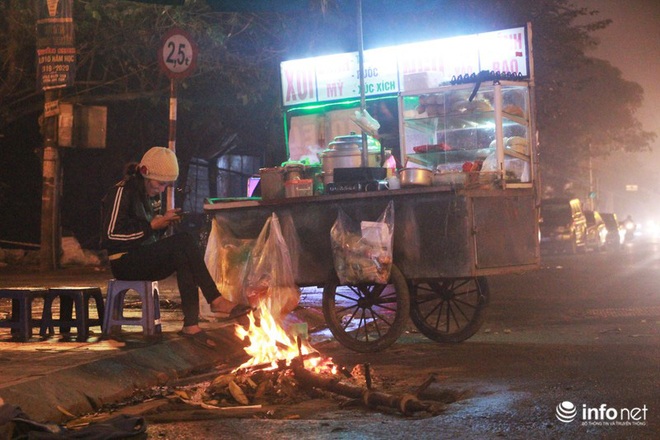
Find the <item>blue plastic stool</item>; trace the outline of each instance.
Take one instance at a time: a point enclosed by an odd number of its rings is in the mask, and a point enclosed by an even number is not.
[[[100,287],[58,287],[54,288],[49,288],[45,296],[43,314],[40,331],[41,337],[54,334],[54,325],[60,326],[60,334],[64,334],[69,333],[71,326],[77,327],[77,341],[82,342],[86,341],[89,337],[89,328],[92,326],[98,326],[103,330],[104,306],[102,293]],[[60,318],[56,320],[52,318],[52,304],[56,298],[60,298]],[[95,301],[98,319],[90,319],[89,303],[92,299]],[[72,318],[72,313],[75,305],[75,318]]]
[[[160,316],[158,281],[147,281],[143,280],[137,281],[118,280],[114,279],[109,281],[108,286],[105,310],[103,332],[103,336],[106,337],[120,333],[122,326],[142,326],[144,336],[154,336],[162,334],[162,328]],[[126,294],[129,290],[135,291],[139,294],[141,302],[141,317],[124,317],[124,301]]]
[[[0,320],[0,328],[10,328],[13,337],[18,340],[24,342],[29,340],[32,336],[32,328],[40,325],[42,320],[39,318],[33,318],[32,313],[32,304],[34,299],[39,298],[43,298],[47,292],[47,288],[40,288],[28,287],[26,288],[8,288],[0,289],[0,298],[7,298],[12,300],[12,314],[10,318],[5,320]]]

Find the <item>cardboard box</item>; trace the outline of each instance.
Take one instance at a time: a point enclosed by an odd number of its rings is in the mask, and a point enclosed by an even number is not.
[[[284,185],[285,187],[285,197],[288,198],[296,197],[313,196],[313,179],[298,179],[294,180],[286,181]]]

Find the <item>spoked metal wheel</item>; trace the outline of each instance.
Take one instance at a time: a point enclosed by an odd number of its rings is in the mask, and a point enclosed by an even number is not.
[[[375,352],[380,351],[392,345],[404,331],[408,319],[410,308],[410,301],[409,292],[406,280],[398,268],[393,265],[388,284],[339,285],[339,281],[334,272],[328,283],[324,286],[323,297],[323,313],[330,330],[336,339],[343,345],[352,350],[359,352]]]
[[[461,342],[473,336],[480,328],[484,319],[484,311],[489,301],[489,290],[487,282],[484,277],[471,278],[449,278],[410,284],[411,308],[411,319],[417,328],[428,338],[438,342],[455,343]]]

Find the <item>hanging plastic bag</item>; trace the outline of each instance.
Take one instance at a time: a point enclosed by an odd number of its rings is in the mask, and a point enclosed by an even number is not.
[[[243,293],[243,281],[250,254],[256,243],[257,239],[238,239],[227,223],[214,217],[205,254],[205,260],[207,267],[219,290],[224,297],[233,302],[244,304],[248,303],[247,298]],[[207,317],[207,315],[213,316],[207,303],[200,294],[200,306],[202,310],[202,316]]]
[[[363,131],[372,136],[377,136],[378,132],[380,128],[380,123],[370,115],[366,109],[362,110],[356,110],[353,117],[351,115],[351,120],[359,126]]]
[[[381,284],[387,284],[390,274],[392,262],[393,235],[394,225],[394,206],[391,200],[376,222],[366,221],[358,222],[350,218],[340,207],[337,219],[331,230],[331,239],[335,269],[341,284],[355,284],[367,282]]]
[[[269,310],[274,318],[281,321],[289,313],[293,311],[298,304],[300,296],[300,292],[295,282],[292,260],[287,244],[284,238],[278,217],[274,212],[265,223],[252,251],[246,269],[244,283],[244,293],[251,306]]]

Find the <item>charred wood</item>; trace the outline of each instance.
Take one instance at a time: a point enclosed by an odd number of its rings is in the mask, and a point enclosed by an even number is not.
[[[363,387],[343,383],[335,378],[330,378],[324,377],[299,367],[293,369],[296,378],[302,387],[317,388],[339,394],[352,399],[358,400],[368,407],[384,407],[396,409],[403,414],[409,414],[422,411],[437,414],[444,410],[444,406],[439,406],[420,401],[413,394],[393,395],[376,391]]]

